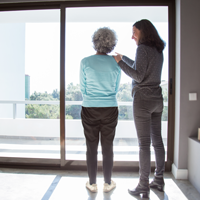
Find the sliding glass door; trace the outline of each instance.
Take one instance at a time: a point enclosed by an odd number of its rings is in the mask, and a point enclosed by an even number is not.
[[[131,7],[98,7],[66,8],[66,46],[65,81],[66,93],[65,97],[66,103],[66,132],[65,136],[66,140],[66,160],[86,160],[86,146],[80,114],[81,110],[82,97],[79,85],[79,75],[80,63],[83,58],[92,55],[96,53],[93,47],[91,38],[93,33],[100,27],[109,27],[117,32],[118,42],[116,48],[109,55],[115,55],[115,52],[125,55],[134,60],[137,46],[131,38],[132,34],[132,26],[135,21],[142,19],[149,19],[154,24],[163,40],[166,42],[166,47],[164,51],[164,61],[161,86],[163,88],[164,104],[165,105],[162,120],[162,133],[166,151],[167,151],[167,137],[168,103],[168,7],[162,6],[140,7],[129,6]],[[119,107],[119,121],[117,127],[114,143],[114,161],[138,161],[139,159],[138,151],[139,151],[136,131],[132,113],[131,80],[129,77],[122,72],[122,74],[119,91],[117,96]],[[100,161],[102,159],[100,143],[98,156]],[[154,152],[152,148],[152,161],[155,161]]]
[[[15,163],[28,164],[33,163],[39,166],[43,164],[54,165],[65,168],[77,166],[86,167],[86,144],[81,121],[81,115],[82,95],[80,90],[79,79],[80,62],[85,57],[96,54],[92,42],[92,35],[99,27],[109,27],[116,32],[118,39],[116,47],[109,55],[115,55],[116,51],[134,60],[137,47],[132,39],[132,24],[141,19],[149,19],[156,27],[161,37],[166,43],[164,54],[164,60],[161,85],[164,98],[164,109],[162,119],[162,132],[166,153],[167,162],[168,149],[168,81],[173,73],[167,61],[173,64],[173,59],[168,57],[169,47],[173,50],[173,40],[168,41],[169,31],[173,32],[168,19],[172,20],[168,14],[173,10],[168,5],[162,6],[116,6],[114,2],[110,5],[96,2],[67,2],[49,3],[43,5],[39,4],[32,8],[26,7],[7,10],[0,12],[0,111],[0,163]],[[138,167],[139,151],[137,136],[132,111],[131,78],[122,72],[120,87],[117,96],[119,108],[119,118],[114,141],[114,155],[115,165],[130,166],[134,162]],[[98,160],[102,161],[101,146],[99,142],[98,155]],[[153,148],[151,154],[151,161],[155,160]]]
[[[60,80],[60,10],[44,10],[16,11],[0,12],[0,92],[0,157],[37,158],[41,158],[60,159],[60,115],[59,102]]]

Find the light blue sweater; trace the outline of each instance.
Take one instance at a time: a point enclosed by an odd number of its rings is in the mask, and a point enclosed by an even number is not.
[[[82,106],[87,107],[116,107],[118,106],[117,102],[116,95],[118,91],[121,75],[121,70],[115,60],[112,56],[104,55],[93,55],[82,59],[80,67],[80,87],[83,97],[83,101]]]

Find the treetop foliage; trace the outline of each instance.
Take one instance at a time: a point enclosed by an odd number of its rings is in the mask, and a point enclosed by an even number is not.
[[[26,105],[26,118],[30,118],[51,119],[59,119],[60,117],[60,109],[59,105],[47,104],[48,105],[40,104],[30,104]],[[65,95],[65,100],[68,101],[81,101],[83,100],[79,84],[73,85],[75,84],[71,83],[66,86]],[[52,91],[54,92],[48,94],[47,92],[41,93],[36,91],[30,96],[30,100],[37,101],[59,101],[60,99],[60,92],[56,89]],[[117,100],[120,102],[132,102],[131,90],[132,88],[131,83],[123,83],[125,84],[120,84],[118,93],[117,94]],[[82,117],[80,116],[81,110],[81,105],[66,105],[65,111],[66,117],[66,119],[79,119]],[[132,110],[132,106],[119,106],[119,119],[122,120],[133,120]],[[162,118],[163,122],[168,120],[168,108],[164,107]],[[163,93],[164,102],[168,102],[168,90],[164,87],[162,91]]]

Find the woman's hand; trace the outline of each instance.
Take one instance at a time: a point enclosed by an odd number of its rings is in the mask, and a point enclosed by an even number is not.
[[[116,52],[114,53],[118,54],[113,56],[115,60],[117,63],[122,60],[122,57],[123,55]]]

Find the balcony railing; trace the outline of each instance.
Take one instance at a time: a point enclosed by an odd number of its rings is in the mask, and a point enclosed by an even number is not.
[[[0,157],[17,157],[40,158],[60,158],[60,148],[59,144],[60,138],[60,119],[36,119],[16,118],[17,114],[17,105],[24,104],[24,105],[31,104],[50,104],[59,105],[60,101],[4,101],[0,100],[0,104],[9,104],[13,106],[13,118],[0,118],[0,140],[1,145],[0,150]],[[133,120],[119,120],[117,125],[115,139],[114,144],[115,160],[139,160],[138,156],[137,136]],[[81,119],[65,119],[66,131],[66,137],[65,135],[66,143],[66,159],[85,160],[85,153],[86,149],[85,144],[83,129],[81,122]],[[162,134],[164,141],[165,145],[165,149],[167,152],[167,121],[162,121]],[[68,105],[81,105],[83,101],[66,101],[65,104]],[[118,106],[132,106],[132,102],[118,102]],[[100,160],[102,160],[101,155],[101,148],[98,149],[99,154],[98,155]],[[168,106],[168,102],[164,102],[164,106]]]
[[[17,105],[20,104],[25,104],[23,105],[30,104],[42,104],[59,105],[60,103],[60,101],[29,101],[31,100],[20,101],[4,100],[0,100],[0,104],[12,104],[13,106],[13,119],[16,119],[17,113]],[[82,105],[82,101],[65,101],[65,105]],[[118,105],[121,106],[132,106],[132,102],[118,102]],[[164,106],[168,106],[168,102],[164,102]]]

